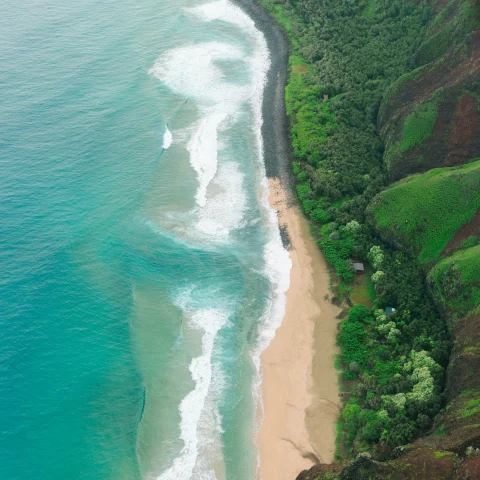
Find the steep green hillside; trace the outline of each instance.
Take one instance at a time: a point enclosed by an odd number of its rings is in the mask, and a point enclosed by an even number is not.
[[[427,38],[416,52],[415,59],[416,65],[423,65],[431,62],[443,57],[444,54],[454,46],[462,44],[467,36],[478,28],[478,18],[476,8],[475,0],[451,0],[447,2],[434,2],[438,5],[446,5],[439,10],[435,18],[429,26],[427,33]]]
[[[401,181],[384,191],[373,200],[368,209],[369,214],[376,229],[384,240],[405,251],[411,251],[418,256],[419,261],[424,264],[435,260],[444,250],[460,228],[471,221],[480,207],[480,159],[466,166],[435,169],[423,174],[417,174]]]
[[[340,216],[354,218],[360,216],[366,204],[384,183],[382,168],[383,146],[377,130],[376,114],[383,95],[389,85],[408,70],[411,60],[424,38],[426,25],[432,13],[428,5],[411,0],[382,0],[370,1],[325,0],[315,1],[260,0],[286,30],[292,42],[292,54],[290,58],[290,80],[286,90],[286,107],[290,118],[293,151],[297,161],[294,173],[299,182],[299,196],[308,215],[316,222],[326,223]]]
[[[386,148],[384,160],[390,180],[394,181],[413,173],[427,171],[431,168],[464,164],[471,158],[477,156],[480,149],[480,98],[478,94],[480,87],[480,47],[478,2],[474,0],[451,0],[446,6],[444,2],[433,2],[438,13],[427,29],[426,38],[414,56],[413,64],[418,68],[403,75],[390,85],[385,94],[379,112],[379,126]]]
[[[458,251],[452,255],[439,261],[431,271],[428,276],[428,280],[433,292],[434,297],[438,303],[447,314],[451,322],[454,322],[469,315],[480,314],[480,245],[476,245],[465,250]]]

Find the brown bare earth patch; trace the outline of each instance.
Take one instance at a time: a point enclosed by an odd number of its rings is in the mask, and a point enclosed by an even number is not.
[[[480,366],[480,351],[474,347],[480,346],[480,315],[476,314],[462,319],[453,326],[453,336],[456,341],[451,354],[450,363],[447,372],[447,384],[446,393],[448,402],[452,400],[463,390],[476,389],[480,390],[480,378],[478,373]],[[468,367],[476,365],[476,368],[472,369]]]
[[[461,464],[458,468],[454,480],[473,480],[480,479],[480,456],[476,455],[468,458],[463,462]]]
[[[442,254],[446,255],[450,254],[461,246],[461,244],[471,236],[480,234],[480,208],[476,214],[473,220],[469,223],[465,225],[459,230],[456,233],[453,239],[449,243]]]
[[[474,66],[474,67],[478,68],[478,63],[480,60],[480,31],[477,31],[473,39],[472,43],[472,47],[473,51],[472,55]]]
[[[388,168],[389,180],[395,181],[414,173],[421,173],[437,167],[460,165],[480,156],[480,115],[478,109],[478,99],[474,94],[480,74],[480,33],[476,32],[471,40],[470,48],[459,51],[451,51],[437,62],[428,65],[405,82],[382,109],[379,119],[379,128],[387,144],[387,149],[398,143],[402,137],[405,118],[412,112],[416,105],[431,102],[436,95],[438,103],[437,119],[431,136],[421,144],[405,152],[397,152],[389,159]]]
[[[454,114],[448,141],[448,154],[443,166],[449,166],[462,165],[472,158],[472,156],[480,151],[480,117],[478,109],[477,100],[473,95],[467,93],[462,96],[458,104]]]
[[[308,71],[308,67],[307,65],[299,64],[301,65],[296,65],[292,67],[292,72],[297,73],[305,73]]]

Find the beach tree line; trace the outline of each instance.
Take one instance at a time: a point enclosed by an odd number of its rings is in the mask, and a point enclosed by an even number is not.
[[[341,322],[338,338],[341,349],[342,376],[345,381],[345,406],[339,421],[340,445],[337,455],[375,449],[378,454],[407,443],[417,436],[432,429],[438,424],[443,403],[444,372],[448,361],[450,347],[445,324],[426,292],[425,275],[414,257],[395,250],[380,240],[366,218],[366,208],[374,197],[387,186],[387,176],[382,163],[384,145],[377,129],[377,116],[382,98],[392,82],[415,67],[412,60],[423,39],[432,14],[427,3],[401,0],[260,0],[285,28],[291,40],[290,78],[286,91],[286,106],[290,121],[297,195],[306,214],[312,221],[316,240],[337,277],[337,301],[342,301],[342,293],[351,291],[355,275],[351,259],[361,260],[372,268],[375,298],[373,307],[353,306]]]

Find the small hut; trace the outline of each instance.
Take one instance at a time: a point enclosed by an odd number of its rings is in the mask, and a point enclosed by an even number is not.
[[[352,266],[357,273],[361,273],[364,272],[364,264],[362,263],[356,262],[352,262]]]

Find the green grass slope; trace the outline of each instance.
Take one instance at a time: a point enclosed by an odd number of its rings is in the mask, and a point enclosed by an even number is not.
[[[453,321],[465,316],[480,313],[480,245],[478,245],[467,249],[458,251],[451,256],[441,260],[433,267],[428,276],[428,281],[431,287],[435,299]]]
[[[374,198],[367,210],[367,214],[377,230],[385,241],[392,243],[403,250],[417,254],[421,264],[426,264],[438,258],[458,230],[473,219],[480,206],[480,160],[473,163],[458,167],[434,169],[426,173],[412,176],[397,183]]]
[[[400,151],[404,152],[409,150],[415,146],[422,143],[431,136],[437,117],[437,103],[433,101],[428,103],[419,105],[416,109],[405,118],[402,138],[399,147]]]

